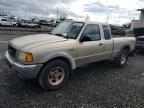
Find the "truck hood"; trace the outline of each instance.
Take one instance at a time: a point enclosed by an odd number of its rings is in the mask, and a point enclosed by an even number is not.
[[[38,34],[36,35],[31,35],[20,37],[10,41],[10,44],[17,49],[22,49],[20,50],[27,49],[28,50],[29,49],[40,45],[53,43],[66,41],[68,40],[62,37],[59,37],[54,35],[46,34]]]

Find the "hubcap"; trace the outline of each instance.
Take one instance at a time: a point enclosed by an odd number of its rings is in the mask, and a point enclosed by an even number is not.
[[[126,55],[124,53],[121,58],[121,64],[124,64],[126,61]]]
[[[60,84],[63,80],[65,75],[64,70],[62,67],[57,67],[53,68],[50,72],[48,76],[48,80],[51,85],[56,85]]]

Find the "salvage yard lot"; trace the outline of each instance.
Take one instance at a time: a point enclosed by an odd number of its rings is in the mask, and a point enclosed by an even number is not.
[[[113,108],[111,107],[120,108],[144,108],[144,54],[138,54],[132,58],[130,57],[127,64],[124,68],[114,68],[112,61],[106,61],[88,64],[79,68],[75,70],[71,78],[65,87],[59,90],[51,92],[47,92],[42,90],[38,84],[36,80],[25,80],[18,78],[14,70],[8,68],[4,60],[4,53],[7,46],[7,42],[12,39],[21,36],[31,34],[38,34],[33,32],[4,32],[0,31],[0,108],[34,108],[46,107],[49,108],[72,108],[70,107],[79,108]]]

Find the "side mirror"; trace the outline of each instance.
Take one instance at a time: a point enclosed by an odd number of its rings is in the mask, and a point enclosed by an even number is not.
[[[91,40],[89,36],[81,36],[80,41],[79,39],[80,42],[89,41]]]

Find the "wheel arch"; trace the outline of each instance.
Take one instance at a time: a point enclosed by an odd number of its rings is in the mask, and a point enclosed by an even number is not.
[[[130,46],[129,45],[125,45],[121,48],[121,52],[123,50],[127,50],[128,54],[130,51]]]
[[[119,55],[123,50],[127,50],[129,54],[130,52],[130,46],[129,45],[126,45],[122,46],[117,54],[116,58],[118,55],[119,57]]]
[[[46,56],[41,59],[40,59],[39,63],[44,63],[45,64],[51,61],[51,60],[60,59],[64,61],[69,64],[71,69],[75,69],[76,67],[74,59],[71,55],[65,52],[58,52],[60,53],[56,53],[50,54]]]
[[[52,54],[51,54],[42,58],[40,61],[41,62],[44,64],[41,68],[37,76],[38,78],[40,74],[42,69],[43,69],[46,64],[54,60],[58,60],[56,59],[61,60],[62,60],[67,63],[68,63],[69,69],[70,67],[70,72],[74,69],[76,68],[74,58],[73,60],[72,56],[64,52],[60,52],[62,53]]]

